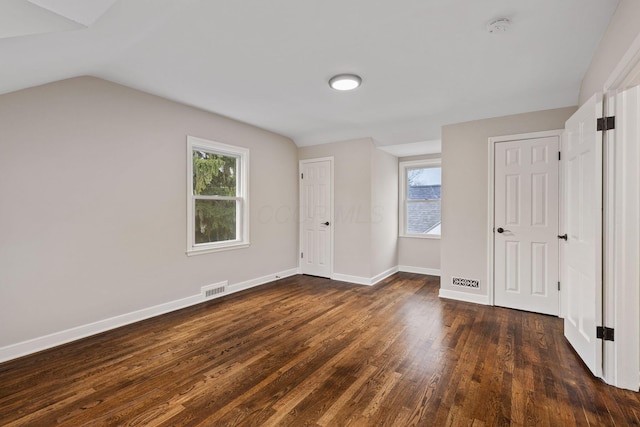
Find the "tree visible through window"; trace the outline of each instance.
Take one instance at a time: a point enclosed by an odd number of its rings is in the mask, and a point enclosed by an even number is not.
[[[248,150],[241,148],[188,137],[189,171],[189,236],[188,251],[197,251],[216,250],[228,247],[248,244],[247,187]]]
[[[232,240],[236,240],[236,200],[221,200],[201,199],[196,196],[217,196],[236,197],[236,185],[237,157],[215,154],[195,149],[193,153],[193,193],[195,197],[195,244]]]

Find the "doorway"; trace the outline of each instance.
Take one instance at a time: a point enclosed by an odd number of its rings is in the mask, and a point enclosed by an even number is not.
[[[299,187],[300,191],[300,270],[302,274],[331,278],[333,271],[333,241],[334,237],[333,210],[333,157],[327,158],[313,159],[300,161]]]
[[[558,316],[560,312],[559,267],[559,212],[559,155],[561,131],[554,131],[490,138],[490,147],[492,172],[490,214],[492,222],[490,241],[492,259],[493,294],[492,299],[494,305]]]

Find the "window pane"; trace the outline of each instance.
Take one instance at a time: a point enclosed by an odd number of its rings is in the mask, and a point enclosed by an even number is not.
[[[208,152],[200,150],[193,150],[193,195],[236,196],[237,162],[237,158],[233,156],[227,156]]]
[[[238,202],[234,200],[195,200],[195,240],[196,244],[234,240],[236,239],[236,216]]]
[[[407,202],[407,234],[417,234],[440,235],[441,211],[441,200],[433,200],[431,201],[425,201]]]
[[[412,200],[436,200],[440,199],[441,179],[441,167],[432,167],[430,168],[411,168],[407,169],[407,199]]]

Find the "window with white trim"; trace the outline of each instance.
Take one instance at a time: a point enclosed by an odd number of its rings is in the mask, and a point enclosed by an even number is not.
[[[429,159],[427,160],[408,161],[399,163],[399,174],[400,180],[399,233],[400,237],[440,238],[441,232],[441,159]]]
[[[187,136],[187,191],[188,197],[187,204],[188,222],[187,254],[190,255],[249,246],[249,218],[248,193],[249,149]]]

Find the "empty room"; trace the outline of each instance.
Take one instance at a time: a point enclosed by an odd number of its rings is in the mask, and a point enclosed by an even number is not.
[[[397,0],[256,1],[148,0],[4,0],[0,9],[0,426],[640,426],[640,3],[636,0]]]

